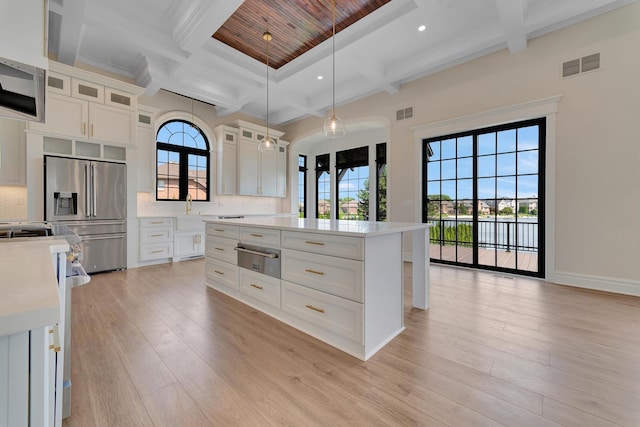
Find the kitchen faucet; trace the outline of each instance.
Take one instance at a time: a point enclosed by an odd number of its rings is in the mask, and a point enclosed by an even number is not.
[[[188,193],[186,196],[186,214],[189,215],[192,209],[192,198],[190,194]]]

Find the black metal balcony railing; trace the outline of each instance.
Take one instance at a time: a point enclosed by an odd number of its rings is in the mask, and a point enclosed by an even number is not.
[[[493,221],[479,220],[478,225],[478,247],[502,250],[509,252],[514,249],[520,252],[538,252],[538,223],[527,221]],[[430,242],[434,244],[464,246],[469,247],[473,246],[473,220],[437,219],[427,221],[431,225],[430,232]]]

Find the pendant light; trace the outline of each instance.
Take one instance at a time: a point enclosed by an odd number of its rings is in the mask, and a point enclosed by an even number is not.
[[[258,146],[258,151],[263,152],[270,151],[274,151],[276,147],[276,143],[269,135],[269,43],[272,39],[272,35],[268,30],[263,33],[263,38],[266,42],[266,133],[265,137],[261,140]]]
[[[343,121],[335,115],[335,43],[336,1],[333,0],[333,8],[332,45],[332,56],[333,66],[332,70],[333,74],[332,80],[333,88],[333,97],[332,108],[330,116],[325,120],[323,130],[323,135],[332,138],[339,138],[344,136],[346,132]]]

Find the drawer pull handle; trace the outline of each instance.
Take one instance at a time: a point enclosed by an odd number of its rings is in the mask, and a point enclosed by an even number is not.
[[[250,286],[260,290],[264,289],[263,288],[262,286],[255,284],[250,284]]]
[[[152,224],[164,224],[164,221],[154,221],[152,222],[150,223]]]
[[[326,273],[319,271],[318,271],[311,269],[305,269],[306,272],[318,275],[323,275]]]
[[[222,272],[218,270],[214,270],[214,272],[220,275],[224,275],[224,272]]]
[[[214,229],[215,233],[216,232],[224,233],[226,231],[223,229]]]
[[[150,252],[154,254],[157,253],[161,253],[165,251],[163,250],[154,250],[156,251],[152,251]]]
[[[152,234],[151,237],[162,237],[165,235],[163,234]]]
[[[220,251],[224,251],[224,248],[215,247],[214,249]]]
[[[322,246],[326,244],[322,242],[310,241],[305,241],[306,244],[317,245]]]
[[[316,306],[310,305],[306,305],[305,307],[312,310],[316,311],[320,313],[324,313],[325,311],[324,309],[315,307]]]
[[[255,237],[261,237],[259,238],[265,237],[262,234],[252,233],[251,232],[250,236]]]

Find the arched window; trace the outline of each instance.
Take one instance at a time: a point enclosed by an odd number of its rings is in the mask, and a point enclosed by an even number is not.
[[[209,187],[208,183],[210,158],[209,153],[209,144],[206,137],[196,125],[183,120],[172,120],[163,124],[158,131],[156,139],[157,166],[156,183],[156,200],[162,201],[173,200],[185,200],[188,193],[194,201],[209,201]]]

